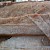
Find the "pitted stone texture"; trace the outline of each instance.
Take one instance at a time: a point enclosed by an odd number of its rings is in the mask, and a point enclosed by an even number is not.
[[[5,26],[7,25],[3,25],[1,26],[0,27],[0,34],[34,34],[32,35],[37,34],[43,34],[43,33],[37,26],[33,25],[32,26],[30,25],[31,26],[24,25],[26,26],[23,25],[19,26],[21,25],[14,26],[16,25],[12,26],[14,25],[9,25]]]
[[[3,50],[7,50],[5,49],[10,50],[17,50],[15,49],[20,50],[34,50],[32,49],[37,50],[50,50],[50,46],[46,45],[44,47],[42,40],[44,37],[45,36],[33,36],[35,37],[32,36],[28,37],[27,35],[26,37],[24,36],[22,37],[13,37],[7,40],[0,43],[0,49]],[[46,41],[48,40],[43,39]]]
[[[40,36],[41,37],[36,36],[38,37],[34,36],[35,37],[31,36],[32,37],[25,36],[27,37],[24,36],[22,37],[13,37],[7,40],[2,42],[1,44],[0,42],[0,47],[5,48],[32,48],[36,46],[37,47],[39,46],[43,46],[42,41],[43,35],[42,37]]]

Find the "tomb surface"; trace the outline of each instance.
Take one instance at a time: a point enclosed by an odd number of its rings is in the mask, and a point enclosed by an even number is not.
[[[25,2],[21,3],[23,2],[19,3],[12,3],[14,4],[3,6],[5,7],[0,7],[0,50],[17,50],[15,49],[20,50],[34,50],[32,49],[37,50],[50,50],[50,1],[45,1],[43,2]]]

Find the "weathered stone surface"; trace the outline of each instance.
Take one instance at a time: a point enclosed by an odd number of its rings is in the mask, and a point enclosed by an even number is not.
[[[28,48],[20,49],[15,49],[7,48],[5,49],[1,48],[3,49],[0,48],[2,50],[50,50],[50,48],[48,47],[44,47],[46,46],[42,47],[33,47],[32,49]]]
[[[24,25],[26,26],[20,25],[22,26],[18,25],[17,26],[15,25],[4,25],[0,26],[0,34],[33,34],[31,35],[39,34],[43,34],[43,33],[38,27],[34,25],[35,26],[31,25],[33,26],[29,25],[31,26]]]
[[[45,34],[46,36],[50,38],[50,30],[49,32],[50,28],[50,15],[48,15],[50,12],[50,2],[24,2],[26,3],[14,4],[10,6],[6,6],[2,8],[0,8],[0,36],[2,34],[4,37],[4,34],[9,35],[16,34],[14,35],[21,34],[19,35],[24,34],[24,36],[17,37],[13,37],[7,40],[7,38],[6,41],[2,41],[2,40],[6,40],[4,39],[0,39],[1,40],[0,46],[0,50],[50,50],[50,40],[49,42],[48,38],[44,38],[44,36],[39,36],[41,37],[37,36],[36,37],[34,36],[30,36],[32,37],[25,36],[25,34],[34,35],[41,35]],[[30,20],[30,18],[28,17],[34,16],[32,15],[36,13],[40,15],[41,16],[37,16],[36,14],[36,18],[34,15],[35,18],[32,18],[33,20],[34,21]],[[39,22],[40,20],[40,24]]]
[[[6,6],[2,8],[0,8],[0,17],[7,17],[5,18],[9,17],[13,17],[20,16],[27,14],[31,14],[34,13],[32,14],[37,13],[42,14],[46,14],[50,12],[50,1],[48,2],[49,1],[46,1],[42,2],[29,2],[19,3],[18,5],[18,3],[8,6]]]
[[[22,37],[13,37],[9,39],[0,43],[0,49],[3,50],[5,49],[5,50],[7,49],[10,50],[10,49],[13,50],[13,49],[16,50],[17,49],[17,50],[25,50],[25,49],[28,50],[28,49],[34,49],[35,50],[37,49],[38,50],[39,49],[39,50],[45,50],[46,49],[46,50],[49,50],[50,49],[50,46],[49,46],[45,43],[45,47],[44,44],[42,40],[43,40],[43,39],[45,36],[30,36],[29,38],[28,36],[22,36]],[[48,41],[44,39],[45,41]],[[20,49],[20,48],[22,48]],[[22,49],[23,48],[23,49]]]
[[[42,40],[43,38],[43,36],[39,36],[41,37],[37,36],[32,37],[34,36],[27,37],[29,36],[23,36],[21,37],[13,37],[7,40],[0,43],[0,47],[7,48],[33,48],[35,46],[39,47],[37,46],[43,46]]]

